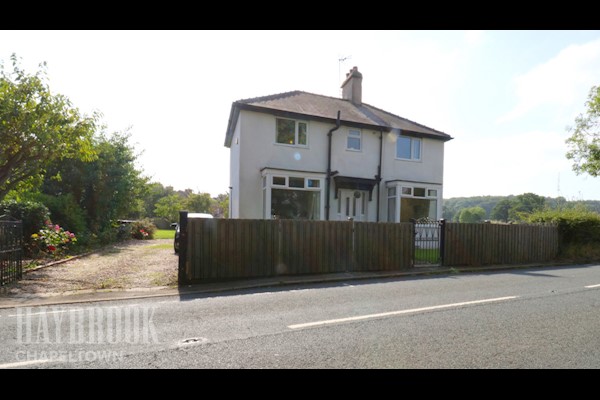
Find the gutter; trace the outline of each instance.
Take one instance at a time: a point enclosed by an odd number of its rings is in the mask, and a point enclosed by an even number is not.
[[[340,128],[340,111],[338,110],[337,114],[336,125],[328,131],[328,156],[327,160],[326,183],[326,193],[325,216],[325,220],[328,221],[330,216],[330,192],[332,171],[331,170],[332,144],[332,133]]]
[[[383,132],[384,131],[380,130],[379,138],[380,142],[379,151],[379,163],[377,169],[377,175],[374,177],[377,181],[377,199],[376,218],[376,222],[380,222],[380,183],[382,179],[381,172],[382,174],[382,165],[383,143]]]

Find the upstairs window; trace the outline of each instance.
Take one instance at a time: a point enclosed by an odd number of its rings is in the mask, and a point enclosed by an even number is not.
[[[307,146],[307,123],[288,119],[276,118],[276,143],[290,145]]]
[[[417,161],[421,160],[421,139],[404,136],[398,136],[397,140],[396,157],[398,159],[409,160],[413,160]]]
[[[347,150],[360,151],[362,147],[361,132],[360,130],[350,129],[348,134],[347,141]]]

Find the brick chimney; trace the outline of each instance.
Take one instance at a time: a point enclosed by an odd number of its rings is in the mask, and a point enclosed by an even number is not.
[[[346,75],[346,79],[341,86],[342,90],[342,98],[351,102],[356,105],[362,105],[362,74],[358,70],[355,65]]]

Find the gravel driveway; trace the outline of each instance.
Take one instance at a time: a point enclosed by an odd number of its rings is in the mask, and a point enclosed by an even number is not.
[[[87,290],[133,288],[145,288],[161,286],[172,286],[177,284],[178,256],[173,253],[173,239],[159,239],[146,241],[132,240],[110,246],[92,254],[60,264],[47,267],[25,273],[22,280],[9,285],[1,296],[40,295],[55,293],[64,293],[81,290]]]

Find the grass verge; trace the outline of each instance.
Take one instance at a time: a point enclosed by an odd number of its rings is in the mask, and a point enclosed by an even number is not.
[[[157,229],[154,234],[154,239],[174,239],[175,234],[175,230],[171,230]]]

